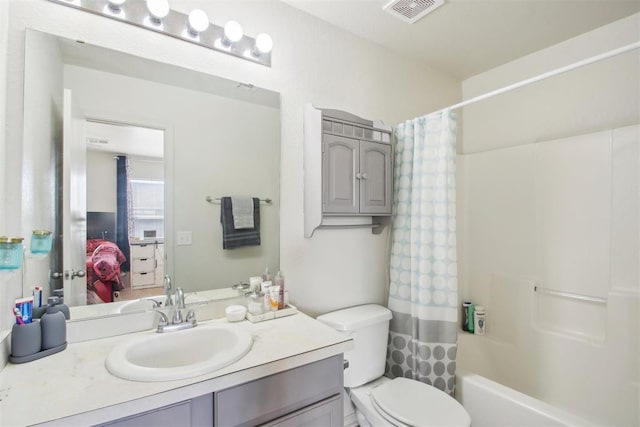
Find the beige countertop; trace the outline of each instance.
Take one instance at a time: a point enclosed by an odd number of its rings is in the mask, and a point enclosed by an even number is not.
[[[245,320],[235,324],[250,331],[254,342],[249,353],[236,362],[212,373],[181,380],[157,382],[139,382],[124,380],[110,374],[105,367],[106,358],[112,348],[124,340],[140,335],[155,334],[154,330],[70,344],[65,351],[31,362],[22,364],[8,364],[0,373],[0,422],[1,426],[29,425],[45,423],[49,425],[91,425],[154,409],[244,383],[268,375],[286,370],[345,352],[351,348],[351,339],[302,313],[254,324]],[[224,318],[201,323],[226,322]]]

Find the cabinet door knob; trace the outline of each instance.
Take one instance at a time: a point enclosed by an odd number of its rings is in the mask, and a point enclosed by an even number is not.
[[[367,179],[367,174],[365,173],[361,173],[363,174],[359,174],[361,175],[361,179]]]
[[[361,179],[362,178],[362,174],[360,173],[356,173],[356,177],[357,179]]]

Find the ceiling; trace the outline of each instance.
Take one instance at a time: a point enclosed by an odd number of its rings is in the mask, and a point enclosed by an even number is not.
[[[87,121],[85,124],[85,130],[87,146],[87,150],[101,151],[116,154],[125,154],[133,156],[153,157],[154,158],[162,159],[164,155],[164,131],[160,130],[121,124],[104,123],[93,121]]]
[[[406,23],[384,11],[383,7],[390,0],[282,0],[292,6],[363,38],[420,61],[460,79],[464,79],[544,48],[607,24],[640,11],[640,0],[446,0],[444,4],[413,24]]]

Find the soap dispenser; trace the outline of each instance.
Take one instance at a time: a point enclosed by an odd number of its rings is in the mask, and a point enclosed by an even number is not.
[[[65,306],[61,304],[58,297],[49,297],[45,314],[43,314],[40,322],[42,334],[42,351],[66,345],[66,317],[64,311],[63,312]]]

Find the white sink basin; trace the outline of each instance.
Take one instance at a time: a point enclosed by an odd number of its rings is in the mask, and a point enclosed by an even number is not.
[[[129,301],[123,304],[118,307],[117,312],[122,313],[127,313],[148,310],[156,306],[154,303],[155,300],[152,298],[148,298],[146,299],[142,299]]]
[[[150,334],[121,343],[112,350],[106,360],[106,368],[111,374],[124,379],[136,381],[164,381],[188,378],[208,373],[222,368],[242,358],[251,348],[252,338],[249,332],[239,326],[225,323],[215,323],[207,325],[200,325],[192,329],[174,332]]]
[[[137,300],[133,300],[125,303],[118,307],[117,312],[120,313],[127,313],[148,310],[154,308],[154,301],[161,303],[160,307],[164,307],[166,297],[162,296],[156,296]],[[188,304],[208,301],[208,299],[204,297],[200,296],[196,294],[185,294],[185,304]]]

